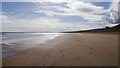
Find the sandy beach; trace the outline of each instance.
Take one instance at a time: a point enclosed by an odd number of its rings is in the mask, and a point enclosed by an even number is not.
[[[118,64],[118,35],[116,34],[108,34],[84,33],[70,33],[68,34],[64,34],[55,38],[51,40],[49,40],[45,43],[41,43],[32,44],[32,41],[28,43],[19,43],[18,45],[24,46],[23,47],[19,48],[20,47],[16,47],[17,52],[18,53],[14,55],[9,57],[5,57],[2,59],[3,63],[2,61],[3,66],[114,66]],[[25,49],[24,47],[25,45],[33,46],[35,47],[27,48]]]

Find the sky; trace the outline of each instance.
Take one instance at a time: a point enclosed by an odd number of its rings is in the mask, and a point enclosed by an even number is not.
[[[111,23],[107,22],[102,22],[104,17],[109,15],[107,14],[109,9],[110,9],[113,3],[109,1],[110,2],[85,2],[81,0],[41,0],[38,2],[7,2],[2,2],[2,11],[0,11],[0,12],[2,16],[1,18],[0,16],[0,20],[2,20],[2,28],[1,32],[60,32],[69,31],[86,30],[90,29],[101,28],[106,27],[106,25],[111,25]]]

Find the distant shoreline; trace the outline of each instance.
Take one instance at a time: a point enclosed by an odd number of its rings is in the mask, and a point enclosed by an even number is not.
[[[118,35],[120,32],[62,32],[65,33],[81,33],[94,34],[107,34]]]
[[[88,32],[86,33],[90,32],[94,32],[92,33],[99,32],[120,32],[120,24],[116,25],[118,26],[109,27],[96,29],[85,30],[77,31],[72,31],[60,32],[0,32],[1,33],[81,33]]]
[[[96,32],[101,33],[103,32],[104,33],[108,32],[108,33],[112,32],[113,33],[120,32],[120,24],[118,25],[113,27],[109,27],[96,29],[87,30],[79,31],[74,31],[62,32],[65,33],[98,33]]]

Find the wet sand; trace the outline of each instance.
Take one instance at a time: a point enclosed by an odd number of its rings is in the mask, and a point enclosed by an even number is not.
[[[68,34],[65,34],[57,37],[42,44],[34,44],[34,45],[35,46],[27,49],[18,48],[18,53],[16,55],[8,57],[4,57],[3,60],[3,66],[114,66],[118,64],[118,35],[116,34],[107,34],[83,33],[72,33]],[[18,44],[23,46],[26,44]],[[29,45],[33,45],[33,44],[29,44]],[[33,41],[29,42],[32,43],[32,42]]]

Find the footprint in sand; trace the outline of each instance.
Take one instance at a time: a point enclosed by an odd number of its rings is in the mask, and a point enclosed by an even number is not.
[[[93,48],[88,48],[90,49],[89,53],[90,55],[94,55],[95,52],[94,52]]]
[[[62,53],[61,49],[60,52],[61,53]]]
[[[60,50],[58,53],[58,55],[62,55],[62,51]]]
[[[89,48],[92,50],[94,48]]]

